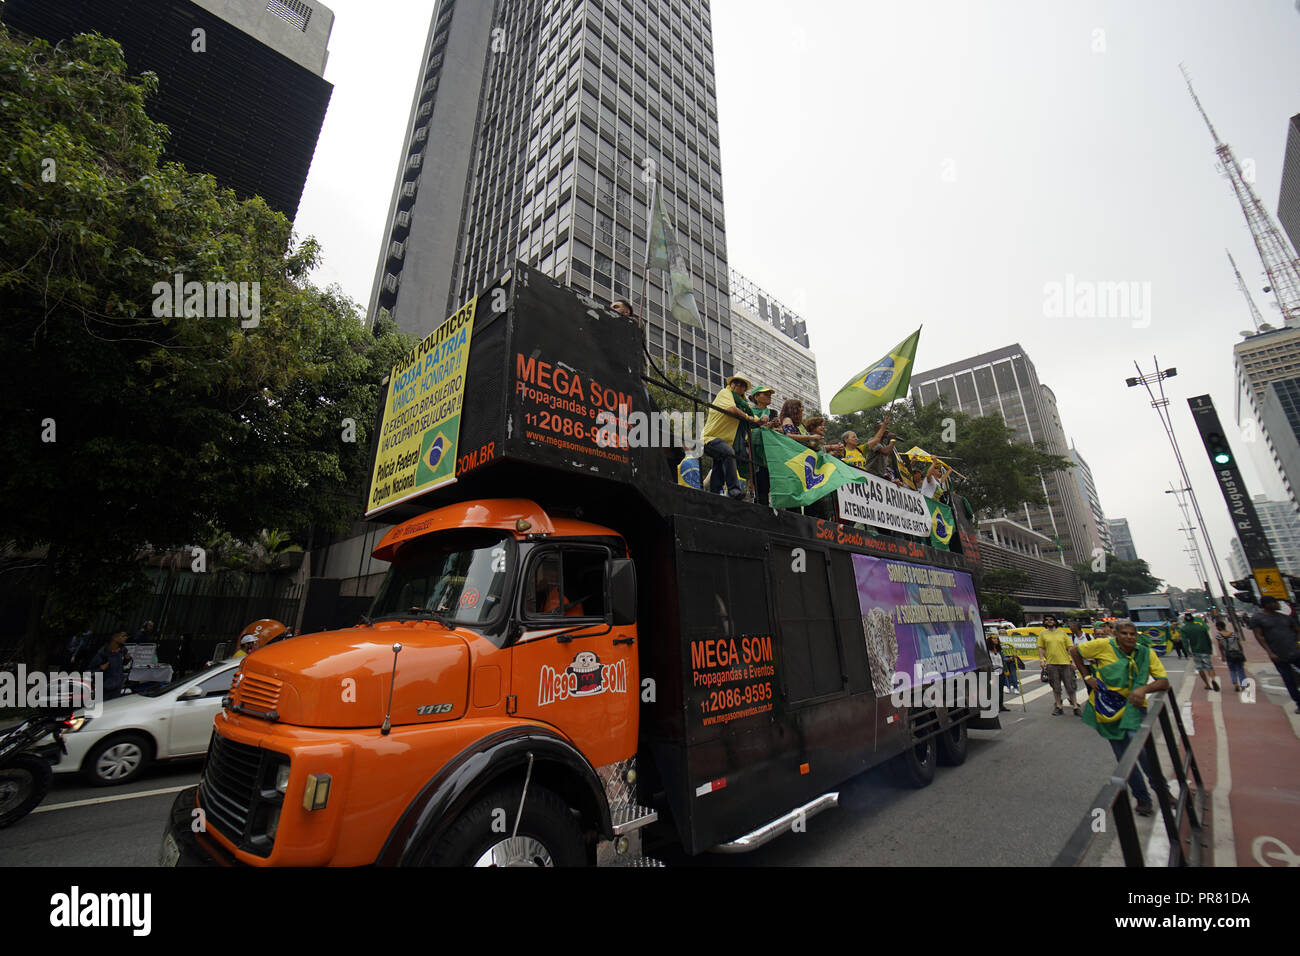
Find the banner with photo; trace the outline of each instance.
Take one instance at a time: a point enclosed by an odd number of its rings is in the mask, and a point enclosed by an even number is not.
[[[866,645],[876,696],[889,696],[894,689],[906,689],[976,668],[975,641],[984,637],[972,576],[963,572],[923,566],[867,555],[852,555]]]

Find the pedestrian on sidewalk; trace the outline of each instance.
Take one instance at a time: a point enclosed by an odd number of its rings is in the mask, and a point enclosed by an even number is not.
[[[1076,716],[1081,716],[1081,710],[1076,701],[1076,691],[1075,670],[1071,663],[1070,649],[1073,645],[1068,632],[1059,627],[1057,618],[1050,613],[1043,616],[1044,630],[1037,636],[1037,646],[1044,677],[1052,687],[1055,705],[1053,715],[1062,715],[1062,684],[1064,684],[1069,703]]]
[[[1300,714],[1300,688],[1297,684],[1297,668],[1300,664],[1300,644],[1296,643],[1300,631],[1293,617],[1279,613],[1279,603],[1275,597],[1267,596],[1261,600],[1261,612],[1251,617],[1250,624],[1260,644],[1265,649],[1282,679],[1296,707],[1296,712]]]
[[[1214,621],[1215,629],[1220,649],[1220,653],[1227,666],[1235,691],[1241,691],[1246,678],[1244,666],[1245,658],[1244,650],[1239,637],[1227,624],[1222,618],[1216,617]]]
[[[1220,691],[1212,659],[1213,648],[1208,630],[1203,623],[1196,621],[1190,612],[1185,612],[1181,629],[1185,647],[1191,654],[1197,674],[1207,690]]]
[[[1004,660],[1002,653],[1000,641],[996,634],[988,633],[986,637],[986,644],[994,670],[993,679],[997,682],[998,692],[998,703],[999,713],[1011,709],[1005,706],[1003,696],[1004,683],[1002,675],[1008,665]]]
[[[1118,760],[1122,758],[1145,714],[1146,694],[1170,690],[1166,672],[1156,652],[1147,645],[1139,645],[1136,626],[1130,619],[1120,618],[1115,623],[1116,637],[1098,639],[1070,648],[1069,653],[1090,692],[1083,719],[1108,741]],[[1136,813],[1149,817],[1154,811],[1150,792],[1135,766],[1127,782],[1137,802]],[[1167,793],[1167,783],[1151,766],[1144,747],[1139,759],[1139,766],[1154,790]]]

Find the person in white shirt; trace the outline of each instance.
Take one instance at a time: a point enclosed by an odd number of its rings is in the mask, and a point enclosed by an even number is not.
[[[919,490],[922,495],[928,498],[934,498],[945,473],[945,469],[938,461],[934,461],[927,472]]]

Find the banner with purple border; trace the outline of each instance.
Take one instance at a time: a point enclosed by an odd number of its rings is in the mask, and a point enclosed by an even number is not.
[[[883,698],[899,687],[904,689],[976,669],[975,642],[984,634],[974,587],[970,574],[854,553],[853,562],[867,650],[876,695]]]

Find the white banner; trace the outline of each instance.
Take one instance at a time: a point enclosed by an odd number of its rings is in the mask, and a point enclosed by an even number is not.
[[[920,492],[898,486],[874,475],[864,473],[862,479],[842,486],[836,490],[839,515],[843,520],[866,524],[905,534],[928,538],[931,533],[930,513]]]

